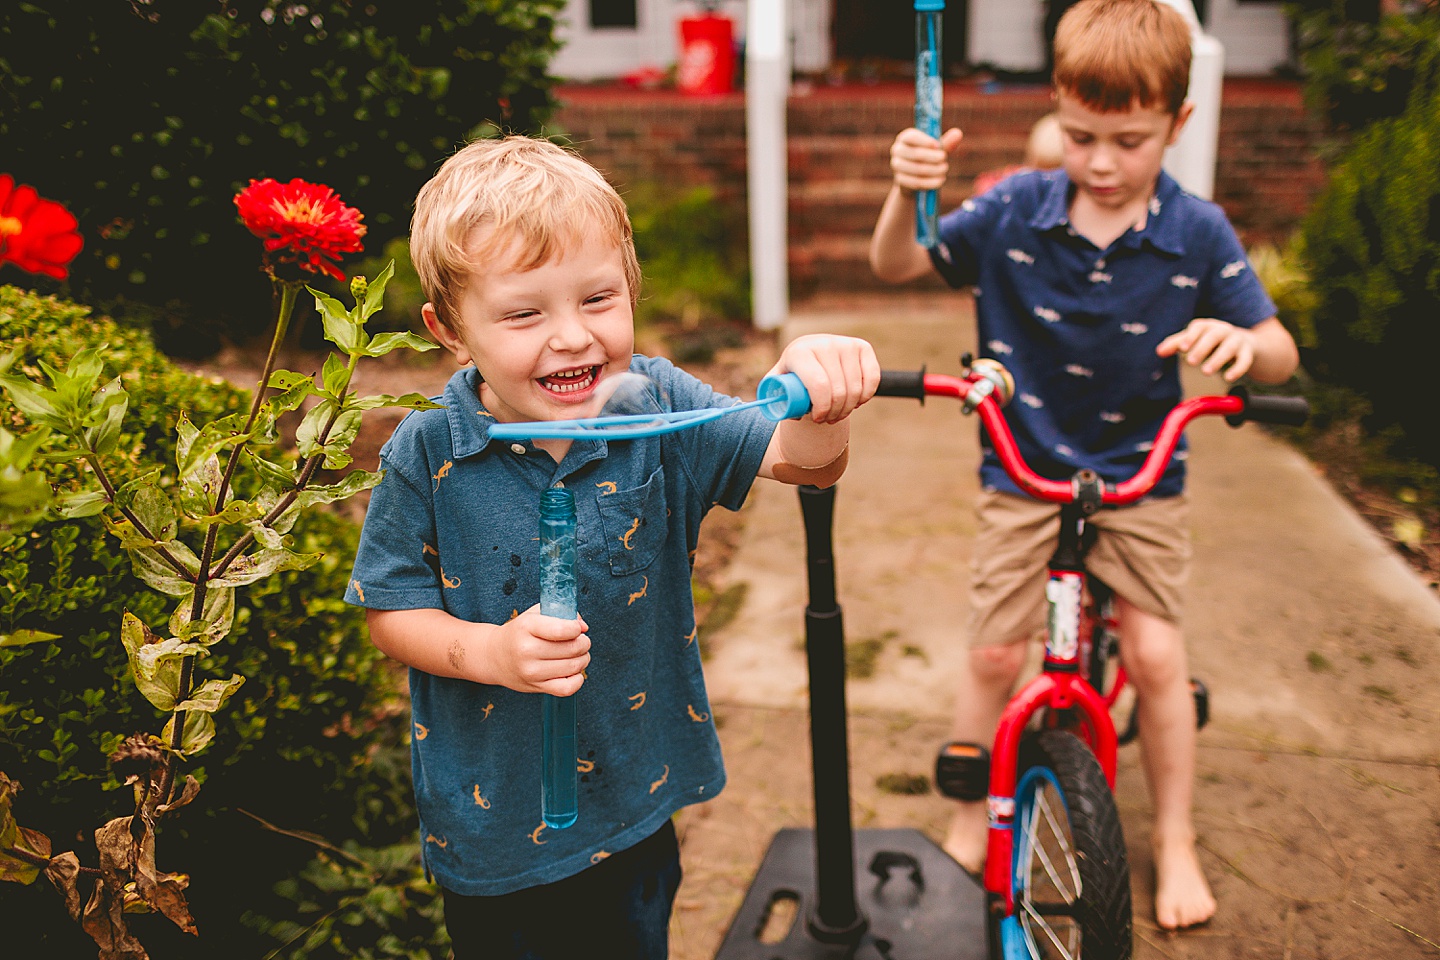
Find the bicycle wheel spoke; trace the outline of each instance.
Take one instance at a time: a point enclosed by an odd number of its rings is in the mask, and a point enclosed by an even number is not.
[[[1078,946],[1078,928],[1072,923],[1069,927],[1069,935],[1063,943],[1056,931],[1048,921],[1028,903],[1022,904],[1022,919],[1027,916],[1031,922],[1024,924],[1033,944],[1033,931],[1038,928],[1053,946],[1061,960],[1075,960],[1079,957]]]
[[[1058,879],[1052,876],[1052,881],[1061,892],[1066,895],[1066,900],[1073,902],[1081,895],[1081,885],[1077,859],[1067,830],[1061,827],[1060,820],[1053,811],[1047,795],[1043,797],[1040,806],[1047,823],[1050,827],[1053,835],[1069,869],[1071,880],[1071,889],[1068,893]]]

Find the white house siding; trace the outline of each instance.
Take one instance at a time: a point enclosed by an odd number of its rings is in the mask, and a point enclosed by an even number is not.
[[[556,35],[564,45],[552,63],[551,73],[564,79],[585,80],[620,76],[644,67],[667,69],[677,61],[679,52],[679,20],[698,14],[698,4],[673,0],[637,0],[637,28],[590,28],[589,0],[569,0]],[[832,0],[789,0],[791,51],[794,69],[804,72],[819,72],[831,63],[831,32]],[[732,19],[737,42],[743,42],[746,19],[746,0],[727,0],[719,5],[718,12]]]
[[[1044,67],[1043,28],[1045,9],[1043,0],[969,0],[968,58],[972,64],[987,64],[1004,70],[1025,71],[1039,70]],[[1235,0],[1209,0],[1205,29],[1223,45],[1226,76],[1267,75],[1288,59],[1288,29],[1280,2],[1239,2]]]
[[[667,69],[677,61],[679,46],[679,20],[698,13],[698,4],[684,0],[637,0],[637,28],[589,28],[589,0],[570,0],[557,33],[564,45],[550,67],[553,74],[566,79],[584,80],[619,76],[644,67]],[[968,0],[968,60],[1018,72],[1043,68],[1043,0]],[[1223,44],[1226,75],[1265,75],[1288,58],[1288,28],[1279,2],[1240,2],[1236,0],[1209,0],[1205,29]],[[832,0],[788,0],[794,70],[815,73],[827,67],[832,59],[831,40]],[[747,0],[724,0],[719,11],[733,20],[737,41],[743,42]]]

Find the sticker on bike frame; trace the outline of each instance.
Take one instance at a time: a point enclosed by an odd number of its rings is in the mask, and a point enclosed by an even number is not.
[[[1084,585],[1082,577],[1078,574],[1065,572],[1052,575],[1046,586],[1046,595],[1048,603],[1048,624],[1046,657],[1053,661],[1070,662],[1078,657],[1082,598]]]
[[[990,794],[987,798],[987,806],[988,822],[991,827],[1004,826],[1013,822],[1015,810],[1015,801],[1013,797],[1001,797]]]

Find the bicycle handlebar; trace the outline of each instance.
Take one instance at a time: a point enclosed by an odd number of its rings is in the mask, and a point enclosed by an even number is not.
[[[1085,470],[1068,480],[1054,480],[1037,475],[1025,462],[994,393],[987,391],[977,402],[968,397],[974,385],[987,379],[973,370],[965,377],[925,373],[924,369],[917,371],[883,370],[877,396],[911,397],[922,402],[926,396],[948,396],[965,402],[965,410],[977,409],[989,434],[993,448],[1007,474],[1030,496],[1050,502],[1088,501],[1094,505],[1123,505],[1135,502],[1150,492],[1160,479],[1187,424],[1199,416],[1222,415],[1232,427],[1250,420],[1300,426],[1309,415],[1308,402],[1302,397],[1256,396],[1240,385],[1224,396],[1202,396],[1185,400],[1168,413],[1141,468],[1131,477],[1112,486]]]

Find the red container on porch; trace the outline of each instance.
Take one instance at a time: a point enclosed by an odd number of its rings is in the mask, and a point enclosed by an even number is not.
[[[698,95],[724,94],[732,89],[734,80],[734,30],[732,21],[726,17],[706,13],[696,17],[686,18],[679,20],[681,46],[676,86],[684,93]]]

